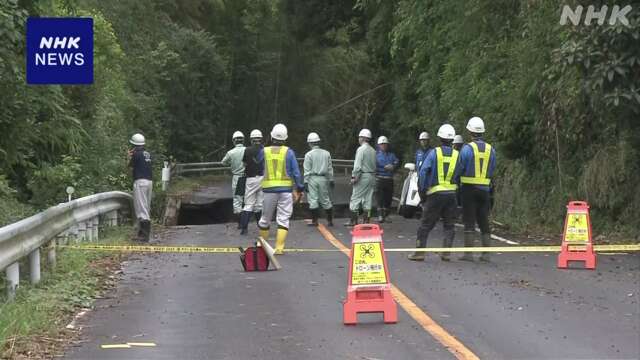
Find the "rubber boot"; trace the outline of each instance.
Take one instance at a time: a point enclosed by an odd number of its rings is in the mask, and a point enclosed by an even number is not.
[[[453,227],[452,229],[448,229],[444,231],[443,247],[448,248],[452,247],[453,242],[455,234]],[[441,253],[440,257],[442,261],[450,261],[450,252],[445,252]]]
[[[257,225],[262,215],[262,211],[257,211],[259,212],[254,212],[255,220]]]
[[[377,222],[380,223],[384,223],[385,219],[385,209],[383,208],[379,208],[378,211],[378,217]]]
[[[356,212],[352,212],[351,214],[350,221],[344,224],[346,226],[354,226],[358,224],[358,213]]]
[[[328,226],[332,227],[334,226],[333,221],[333,208],[330,208],[326,210],[325,209],[327,218]]]
[[[248,225],[250,221],[251,213],[252,212],[246,211],[242,211],[240,215],[240,222],[241,230],[240,234],[245,236],[248,232]]]
[[[412,254],[408,255],[407,259],[414,261],[424,261],[425,259],[426,254],[423,252],[415,252]],[[418,239],[416,241],[416,248],[424,248],[426,247],[427,239],[424,235],[420,235]],[[423,241],[421,241],[421,238],[423,238]]]
[[[473,247],[474,243],[474,239],[475,233],[474,231],[465,231],[464,234],[464,246],[467,247]],[[471,252],[465,252],[463,256],[459,260],[466,261],[474,261],[473,256]]]
[[[151,228],[151,222],[148,220],[143,220],[140,222],[140,226],[142,231],[142,239],[140,239],[144,242],[149,242],[150,238]]]
[[[369,224],[370,222],[370,214],[371,210],[365,210],[363,216],[363,224]]]
[[[481,238],[482,246],[485,247],[490,247],[491,245],[491,235],[489,234],[481,234]],[[485,262],[490,262],[490,253],[486,252],[483,252],[479,260]]]
[[[288,229],[287,229],[280,227],[277,229],[276,240],[276,244],[275,253],[276,255],[280,255],[284,253],[285,244],[287,235],[288,235]]]
[[[312,220],[311,223],[308,224],[308,226],[318,226],[319,210],[320,209],[311,209]]]
[[[136,230],[135,235],[130,239],[133,241],[137,241],[142,242],[143,240],[143,232],[142,221],[144,220],[138,219],[137,229]]]
[[[389,218],[390,213],[389,209],[385,208],[384,210],[383,217],[383,221],[387,223],[391,223],[392,222]]]
[[[264,229],[260,228],[259,230],[259,234],[266,242],[269,238],[269,229]]]

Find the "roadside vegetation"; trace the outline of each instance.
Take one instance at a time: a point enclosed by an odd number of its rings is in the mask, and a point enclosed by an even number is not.
[[[61,354],[65,346],[72,342],[77,334],[75,330],[65,328],[81,309],[93,306],[94,299],[109,290],[114,281],[113,274],[119,268],[123,255],[118,253],[93,252],[64,249],[58,249],[57,254],[57,263],[55,270],[43,265],[41,282],[34,286],[29,284],[28,273],[21,271],[21,283],[14,301],[6,301],[4,290],[0,295],[0,359],[49,359]],[[102,234],[103,238],[99,243],[110,244],[124,244],[131,231],[129,227],[107,228]],[[0,288],[5,289],[4,277],[0,282]],[[21,269],[28,269],[28,264],[21,265]]]

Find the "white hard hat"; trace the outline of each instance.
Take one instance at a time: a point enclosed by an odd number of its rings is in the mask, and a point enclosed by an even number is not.
[[[320,142],[321,139],[320,138],[318,134],[314,132],[312,132],[308,134],[307,141],[309,143],[313,143]]]
[[[371,139],[372,135],[370,130],[368,129],[362,129],[359,133],[359,137],[363,137]]]
[[[255,129],[251,131],[250,136],[251,139],[258,138],[263,138],[263,136],[260,130],[256,129]]]
[[[418,139],[421,140],[428,140],[429,138],[429,134],[426,132],[421,132]]]
[[[443,124],[439,129],[437,133],[437,136],[442,139],[451,140],[453,140],[456,134],[455,135],[455,130],[453,126],[449,124]]]
[[[471,120],[470,118],[466,127],[467,130],[474,133],[484,133],[485,131],[484,121],[479,117],[472,117]]]
[[[389,144],[388,138],[385,136],[380,136],[377,141],[377,143],[378,145],[383,144]]]
[[[139,146],[144,145],[145,145],[145,138],[142,134],[138,133],[137,133],[133,135],[129,141],[131,144]]]
[[[286,126],[283,124],[276,124],[273,128],[271,132],[271,137],[276,140],[284,141],[287,140],[288,136],[288,132]]]
[[[464,143],[464,139],[463,139],[462,135],[456,135],[453,140],[453,144],[462,144]]]
[[[240,131],[235,131],[232,136],[232,140],[234,140],[238,138],[244,138],[244,134]]]

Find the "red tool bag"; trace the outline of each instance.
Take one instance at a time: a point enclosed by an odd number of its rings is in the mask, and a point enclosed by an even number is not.
[[[240,259],[242,264],[245,271],[267,271],[269,266],[269,259],[263,247],[253,246],[246,249],[239,247],[240,253]]]

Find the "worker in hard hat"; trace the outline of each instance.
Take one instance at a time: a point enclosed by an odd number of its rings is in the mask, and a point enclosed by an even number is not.
[[[271,131],[271,137],[272,145],[263,149],[264,159],[264,175],[262,186],[264,194],[263,211],[259,222],[260,236],[267,241],[271,221],[275,212],[278,226],[276,234],[276,254],[282,254],[285,246],[286,239],[289,229],[289,221],[292,215],[294,201],[298,202],[301,198],[304,186],[294,151],[285,145],[288,135],[286,126],[282,124],[276,124]]]
[[[304,187],[312,218],[311,226],[317,226],[319,217],[320,207],[325,211],[327,218],[328,225],[333,227],[333,211],[330,190],[334,188],[334,175],[331,156],[328,151],[320,147],[320,143],[321,139],[317,133],[312,132],[307,135],[307,142],[311,150],[305,154],[303,165],[304,173]]]
[[[378,223],[384,223],[387,219],[391,205],[393,196],[394,186],[393,176],[395,171],[399,165],[399,160],[394,153],[389,150],[389,139],[385,136],[380,136],[377,142],[378,148],[376,152],[376,190],[378,201]]]
[[[244,162],[246,180],[244,198],[244,205],[240,217],[241,234],[245,236],[248,232],[248,225],[253,214],[258,222],[261,216],[263,200],[262,184],[264,173],[264,155],[262,142],[263,138],[262,132],[257,129],[253,129],[250,134],[251,145],[245,149],[242,161]]]
[[[138,230],[135,240],[148,242],[150,238],[151,228],[150,213],[150,209],[152,194],[152,159],[150,153],[144,149],[145,141],[145,137],[141,134],[135,133],[128,142],[134,146],[129,152],[129,165],[132,169],[133,175],[133,200],[134,210],[137,221],[137,226]]]
[[[490,144],[484,141],[483,136],[485,129],[484,121],[479,117],[472,117],[468,122],[466,128],[471,135],[472,141],[464,145],[461,150],[458,171],[460,176],[464,231],[464,241],[465,247],[474,247],[475,231],[476,222],[480,228],[482,246],[491,247],[491,236],[489,222],[489,214],[491,203],[490,194],[493,174],[496,166],[496,151]],[[471,252],[464,254],[460,260],[473,261]],[[489,261],[489,253],[483,253],[480,258],[481,261]]]
[[[242,161],[245,149],[244,142],[244,134],[239,131],[235,131],[232,136],[232,140],[234,147],[226,153],[221,162],[226,166],[230,166],[232,177],[232,187],[233,209],[233,213],[238,223],[238,228],[242,227],[240,226],[239,218],[243,205],[243,198],[244,188],[238,194],[237,184],[241,177],[244,177],[244,173],[245,169],[243,161]]]
[[[419,169],[423,161],[426,157],[428,153],[431,148],[429,135],[425,130],[419,134],[418,141],[418,149],[415,155],[415,170]]]
[[[464,144],[464,140],[462,136],[463,135],[457,135],[455,136],[453,142],[453,148],[459,152]]]
[[[417,248],[426,248],[428,236],[440,218],[442,218],[444,231],[443,247],[451,247],[454,239],[454,223],[456,212],[456,192],[458,179],[454,177],[456,166],[459,156],[459,152],[452,148],[452,144],[455,134],[454,128],[449,124],[444,124],[439,129],[437,135],[440,140],[441,145],[433,149],[427,156],[419,170],[419,191],[423,208],[420,227],[417,232]],[[423,261],[425,257],[425,252],[415,252],[407,257],[410,261]],[[449,253],[445,252],[441,254],[442,261],[449,261]]]
[[[349,222],[344,225],[348,226],[353,226],[358,224],[359,211],[363,211],[363,223],[369,223],[375,185],[376,157],[376,152],[370,144],[372,136],[370,129],[362,129],[359,133],[358,139],[360,146],[356,151],[352,174],[350,182],[353,186],[350,204],[351,217]]]

